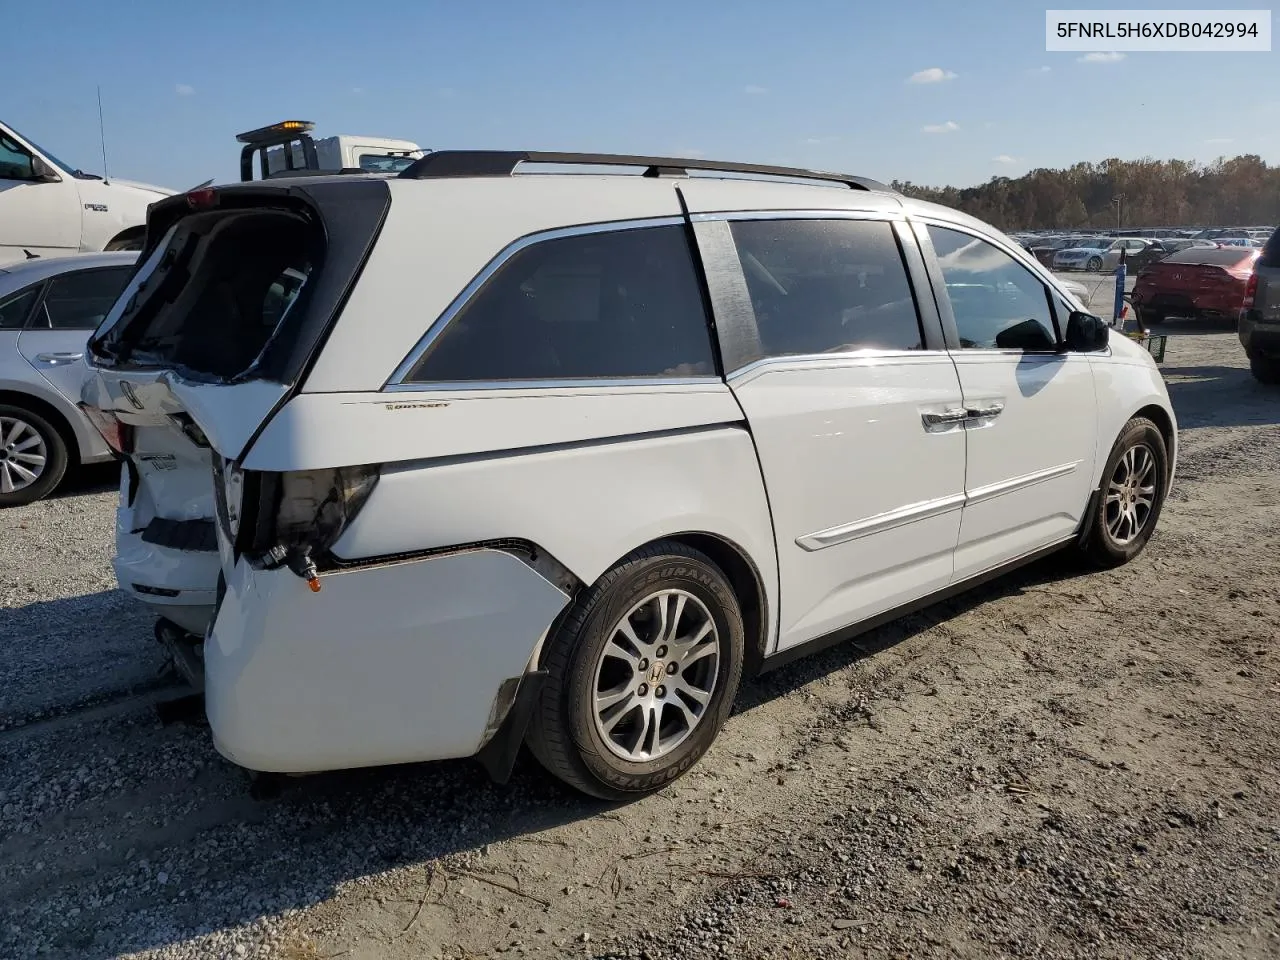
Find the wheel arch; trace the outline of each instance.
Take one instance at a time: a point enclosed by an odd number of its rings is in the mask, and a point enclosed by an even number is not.
[[[726,538],[715,534],[699,532],[687,532],[664,538],[678,542],[706,554],[726,575],[738,600],[743,620],[745,653],[744,676],[753,676],[758,673],[763,662],[769,638],[769,620],[767,596],[759,569],[741,546]]]
[[[1176,458],[1176,452],[1177,436],[1173,421],[1167,410],[1156,404],[1151,404],[1138,409],[1130,419],[1138,417],[1144,417],[1155,423],[1160,432],[1165,443],[1171,475]]]
[[[726,576],[738,601],[743,620],[745,660],[743,676],[752,676],[758,673],[765,657],[770,636],[768,592],[758,566],[742,546],[721,534],[694,530],[658,536],[638,545],[606,566],[601,576],[613,569],[631,554],[663,542],[675,542],[705,554]],[[531,666],[541,665],[547,639],[560,629],[561,624],[570,611],[580,591],[590,588],[593,584],[580,580],[568,602],[540,639],[531,659]]]
[[[136,240],[139,241],[139,248],[145,237],[145,225],[139,225],[126,228],[120,231],[103,246],[104,251],[126,249],[122,244]]]
[[[82,458],[78,438],[72,425],[57,407],[33,394],[0,388],[0,403],[27,409],[48,421],[59,433],[66,448],[69,467],[79,467]]]

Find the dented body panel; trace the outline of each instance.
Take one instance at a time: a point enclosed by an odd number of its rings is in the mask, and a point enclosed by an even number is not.
[[[592,583],[637,545],[685,533],[707,533],[736,546],[754,564],[765,593],[767,610],[777,611],[777,568],[769,510],[751,437],[741,427],[725,426],[556,448],[532,449],[504,457],[460,457],[425,467],[410,463],[385,469],[373,494],[332,550],[345,561],[493,539],[519,538],[545,550],[584,583]],[[772,649],[774,618],[769,616],[768,649]]]
[[[204,646],[206,710],[217,749],[236,764],[262,772],[303,772],[468,756],[481,748],[502,682],[522,676],[543,634],[568,598],[524,561],[501,551],[483,549],[324,574],[322,591],[314,593],[288,570],[255,571],[243,559],[228,572],[226,592]]]

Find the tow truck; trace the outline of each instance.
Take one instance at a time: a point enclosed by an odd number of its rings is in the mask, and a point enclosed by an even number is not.
[[[254,180],[255,160],[259,179],[353,172],[398,173],[425,155],[425,151],[412,141],[368,136],[338,135],[317,139],[313,137],[314,123],[308,121],[287,120],[238,134],[236,140],[243,144],[240,161],[240,179],[244,181]]]

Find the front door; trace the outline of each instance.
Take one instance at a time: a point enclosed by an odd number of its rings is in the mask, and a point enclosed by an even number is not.
[[[1058,325],[1066,323],[1066,308],[1039,277],[999,246],[957,228],[929,225],[927,229],[945,285],[943,322],[951,327],[957,346],[952,353],[963,390],[967,439],[966,499],[955,557],[955,578],[959,581],[1074,535],[1085,513],[1094,476],[1096,400],[1091,367],[1087,356],[1059,351]]]
[[[28,251],[35,255],[56,255],[76,252],[80,246],[81,216],[78,191],[74,180],[64,173],[58,182],[44,182],[36,178],[33,153],[0,126],[0,264],[24,260]]]
[[[947,586],[963,501],[965,448],[960,385],[930,302],[917,308],[903,254],[920,262],[913,238],[885,219],[746,218],[736,214],[730,223],[700,221],[700,242],[712,226],[728,232],[746,283],[737,316],[726,321],[751,327],[755,349],[726,374],[755,440],[773,518],[780,574],[779,650],[803,643]]]

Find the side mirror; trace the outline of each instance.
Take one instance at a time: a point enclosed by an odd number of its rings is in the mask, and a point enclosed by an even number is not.
[[[32,167],[34,179],[39,182],[59,182],[62,178],[52,166],[40,157],[32,155]]]
[[[1109,341],[1109,326],[1102,318],[1080,311],[1074,311],[1068,316],[1064,347],[1069,352],[1097,352],[1106,348]]]

